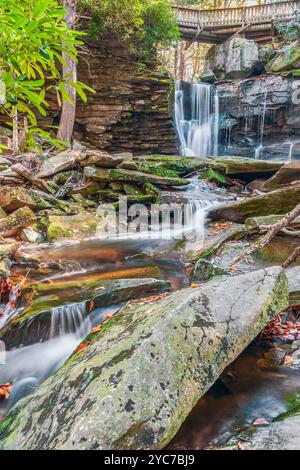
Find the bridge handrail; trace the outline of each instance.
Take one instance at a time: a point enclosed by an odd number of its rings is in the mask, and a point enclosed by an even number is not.
[[[267,4],[228,8],[223,8],[208,10],[183,7],[173,7],[180,24],[202,24],[203,26],[223,24],[242,24],[248,21],[253,22],[266,21],[278,18],[281,19],[286,19],[294,17],[298,11],[300,14],[300,0],[293,0],[291,1],[279,2]]]

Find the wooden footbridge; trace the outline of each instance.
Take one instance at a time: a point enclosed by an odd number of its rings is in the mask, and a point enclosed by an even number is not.
[[[221,43],[230,37],[235,34],[243,34],[245,38],[252,39],[260,43],[269,41],[277,34],[274,25],[279,21],[287,21],[295,18],[300,17],[300,0],[289,1],[258,5],[223,9],[201,10],[186,8],[174,7],[174,11],[177,17],[180,29],[183,39],[190,41],[194,41],[210,43]]]

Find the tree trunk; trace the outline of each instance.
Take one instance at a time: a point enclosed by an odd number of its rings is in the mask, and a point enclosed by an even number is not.
[[[76,103],[76,91],[73,86],[68,85],[66,86],[68,94],[72,101],[72,104],[63,100],[62,109],[59,128],[57,136],[60,140],[70,143],[73,131],[75,121]],[[68,81],[70,80],[76,82],[77,78],[77,69],[76,62],[63,51],[63,58],[66,64],[63,68],[63,77]],[[65,16],[65,20],[68,27],[70,30],[74,27],[76,16],[76,0],[64,0],[63,5],[66,12]]]

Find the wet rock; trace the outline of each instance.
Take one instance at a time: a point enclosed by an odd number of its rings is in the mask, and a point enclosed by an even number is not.
[[[214,159],[215,164],[217,164],[219,169],[225,171],[226,175],[233,175],[250,174],[254,178],[261,174],[270,173],[274,173],[282,167],[283,163],[281,162],[271,161],[255,160],[250,158],[238,157],[230,156],[232,157],[225,156],[223,157],[219,157]]]
[[[39,178],[46,178],[54,175],[62,171],[69,170],[75,167],[80,161],[84,159],[86,155],[84,151],[80,150],[67,150],[49,158],[48,160],[44,160],[39,172],[37,176]]]
[[[282,215],[269,215],[267,216],[263,216],[253,217],[246,219],[245,223],[245,227],[248,232],[251,233],[256,233],[261,231],[264,227],[273,225],[283,219],[285,217]],[[300,217],[297,217],[290,225],[290,227],[299,227],[300,225]]]
[[[265,194],[249,198],[213,209],[208,213],[208,217],[214,220],[223,219],[239,223],[244,222],[247,218],[252,217],[275,214],[283,214],[293,209],[300,201],[300,184],[293,186],[289,186],[283,189],[279,189]]]
[[[245,235],[245,231],[243,225],[239,224],[230,224],[227,228],[223,228],[218,234],[210,236],[206,236],[204,242],[203,246],[195,253],[190,257],[190,261],[197,261],[200,259],[211,259],[221,248],[225,243],[234,240],[238,240]],[[212,227],[209,228],[212,229]]]
[[[31,243],[40,243],[44,241],[44,239],[42,235],[36,230],[32,227],[28,227],[28,228],[23,229],[20,234],[20,237],[23,241]]]
[[[161,293],[172,289],[168,281],[152,278],[103,280],[99,279],[81,280],[77,278],[71,282],[65,281],[56,282],[52,285],[47,283],[42,283],[27,287],[22,293],[22,299],[26,308],[11,322],[5,325],[0,331],[0,336],[7,346],[7,350],[19,345],[19,336],[17,333],[20,326],[20,322],[30,321],[30,331],[26,331],[25,325],[22,340],[22,345],[30,344],[49,337],[51,331],[50,327],[52,311],[51,309],[69,304],[86,302],[85,307],[88,313],[96,309],[120,304],[126,301]],[[43,333],[42,338],[38,335],[40,326],[46,329]]]
[[[249,430],[249,433],[243,433],[243,438],[247,439],[244,446],[246,450],[299,450],[300,446],[300,418],[299,414],[294,415],[272,423],[265,427],[261,427]]]
[[[287,279],[279,267],[235,277],[210,282],[198,288],[179,291],[159,301],[150,304],[138,303],[124,307],[119,314],[107,322],[100,332],[87,338],[90,342],[87,348],[73,355],[64,366],[38,388],[34,394],[18,403],[0,424],[1,449],[161,449],[171,440],[198,400],[216,380],[227,365],[234,360],[273,317],[288,305]]]
[[[148,182],[159,185],[173,186],[177,186],[186,185],[190,182],[182,178],[172,177],[166,177],[145,173],[139,171],[135,171],[120,169],[112,169],[110,170],[93,167],[85,167],[84,172],[85,176],[94,180],[105,182],[123,181],[126,182],[147,183]]]
[[[11,214],[5,218],[0,219],[0,235],[3,237],[8,237],[12,236],[16,234],[21,230],[35,223],[36,221],[36,216],[29,207],[22,207]]]
[[[42,224],[46,227],[46,236],[49,241],[56,241],[66,239],[79,239],[96,236],[97,226],[101,219],[92,213],[82,212],[75,215],[60,216],[50,215],[42,220]]]
[[[224,43],[213,46],[208,51],[205,62],[205,69],[211,71],[218,79],[231,78],[243,78],[248,77],[257,72],[262,72],[264,68],[259,55],[259,47],[255,41],[246,39],[239,37],[235,37],[224,42]]]
[[[277,189],[283,186],[287,185],[296,181],[300,181],[300,163],[298,160],[293,162],[289,162],[282,166],[276,174],[262,185],[261,189],[267,191]]]
[[[300,304],[300,266],[293,266],[295,267],[291,267],[286,270],[286,274],[288,279],[289,290],[290,300],[290,306],[299,306]]]
[[[45,199],[48,199],[47,194],[43,194],[42,192],[20,187],[2,187],[0,190],[0,206],[6,211],[4,212],[10,213],[22,207],[26,206],[33,210],[50,208],[51,204]]]

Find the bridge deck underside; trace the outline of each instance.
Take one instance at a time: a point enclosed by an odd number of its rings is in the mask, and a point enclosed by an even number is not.
[[[194,40],[199,42],[212,43],[222,43],[240,30],[246,39],[252,39],[258,42],[268,42],[275,35],[272,22],[268,21],[260,24],[253,24],[249,26],[241,24],[225,25],[217,25],[203,26],[203,29],[199,31],[198,25],[194,24],[181,24],[180,27],[182,38],[186,40]]]

